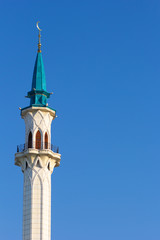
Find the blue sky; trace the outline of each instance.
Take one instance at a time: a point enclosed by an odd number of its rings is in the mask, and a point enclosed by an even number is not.
[[[160,192],[159,188],[160,178],[160,53],[160,1],[113,0],[49,1],[7,1],[0,2],[0,34],[0,71],[1,93],[1,116],[0,120],[1,142],[0,209],[0,239],[7,240],[22,240],[23,175],[18,167],[14,166],[14,156],[17,144],[24,143],[25,126],[18,108],[28,106],[29,101],[24,97],[31,87],[32,75],[37,49],[38,33],[35,25],[39,19],[42,30],[42,50],[47,82],[47,90],[55,93],[49,101],[49,105],[57,110],[58,118],[52,123],[52,144],[59,145],[62,156],[61,166],[55,170],[52,176],[52,240],[95,240],[99,239],[104,240],[160,240]]]

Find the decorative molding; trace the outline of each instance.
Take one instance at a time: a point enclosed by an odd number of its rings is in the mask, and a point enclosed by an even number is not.
[[[43,140],[44,138],[45,132],[49,133],[48,134],[48,141],[51,142],[51,124],[53,119],[53,115],[52,117],[49,112],[46,112],[38,110],[35,111],[27,112],[23,117],[23,118],[25,122],[25,141],[26,145],[28,141],[28,136],[30,131],[32,132],[33,142],[35,141],[35,136],[37,131],[39,130],[41,132],[41,136]]]
[[[22,173],[23,172],[27,169],[25,168],[29,168],[34,171],[37,166],[37,162],[39,161],[39,168],[42,169],[46,169],[50,172],[52,173],[54,169],[55,165],[56,167],[56,162],[54,161],[53,163],[53,159],[50,159],[52,158],[46,156],[46,161],[43,161],[39,155],[35,155],[34,159],[33,157],[31,162],[31,158],[27,157],[21,158],[21,161],[19,161],[19,166],[21,166]],[[49,169],[48,167],[48,163],[50,167]]]

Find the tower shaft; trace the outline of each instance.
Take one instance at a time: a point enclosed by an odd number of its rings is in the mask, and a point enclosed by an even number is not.
[[[23,240],[50,240],[51,234],[51,172],[49,168],[49,158],[44,166],[43,162],[42,164],[42,160],[39,156],[35,156],[33,164],[30,163],[28,158],[25,159],[24,180],[24,185],[23,208]]]
[[[18,153],[15,154],[15,164],[21,167],[24,177],[23,202],[23,240],[51,240],[51,175],[53,171],[54,167],[59,166],[60,162],[60,155],[56,149],[53,150],[52,146],[50,142],[51,136],[51,123],[55,116],[55,111],[50,109],[46,107],[32,107],[25,109],[23,109],[21,115],[25,122],[25,143],[22,149],[18,148]]]

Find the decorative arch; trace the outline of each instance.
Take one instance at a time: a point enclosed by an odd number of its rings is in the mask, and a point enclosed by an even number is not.
[[[32,132],[30,130],[28,137],[28,148],[32,148]]]
[[[45,142],[44,147],[46,149],[48,149],[48,135],[46,131],[45,136],[45,140],[44,144]]]
[[[47,167],[50,172],[50,161],[47,166]]]
[[[36,144],[35,145],[36,149],[41,149],[41,134],[39,130],[38,130],[36,134]]]

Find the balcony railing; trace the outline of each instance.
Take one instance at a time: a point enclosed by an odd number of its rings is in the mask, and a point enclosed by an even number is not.
[[[17,153],[20,152],[22,152],[30,148],[35,149],[41,150],[42,149],[49,149],[56,153],[59,153],[59,147],[56,146],[51,144],[52,143],[42,142],[41,144],[37,144],[37,147],[35,142],[32,143],[32,144],[28,144],[27,142],[27,144],[23,144],[17,145]]]

